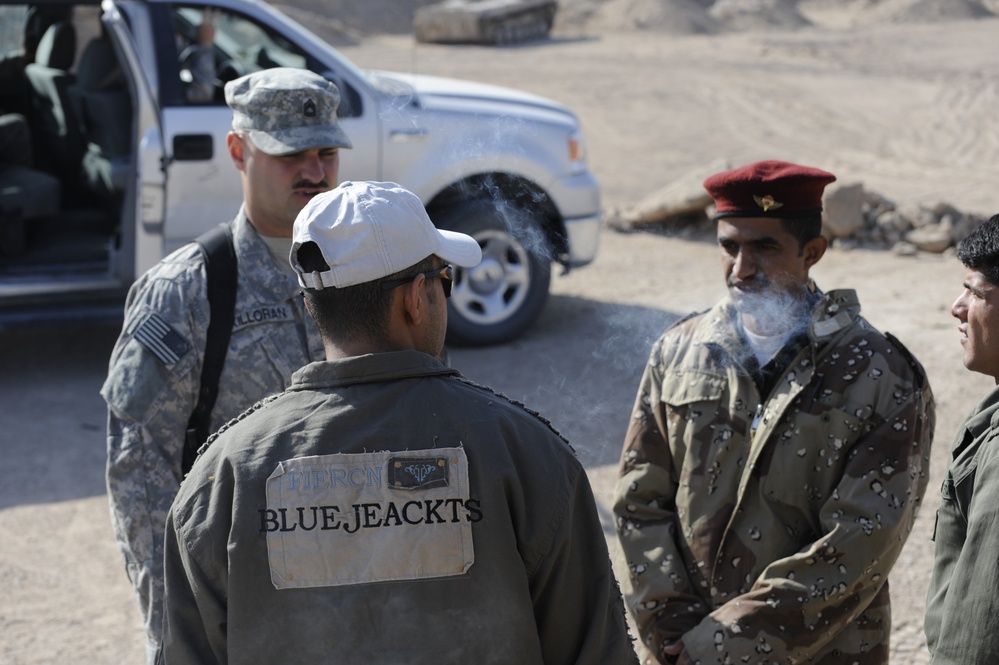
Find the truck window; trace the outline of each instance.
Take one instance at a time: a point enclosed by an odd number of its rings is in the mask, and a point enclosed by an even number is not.
[[[9,57],[12,51],[20,51],[24,41],[28,12],[28,7],[24,5],[6,5],[0,7],[0,44],[4,44],[2,56]]]
[[[24,59],[25,27],[27,23],[28,9],[24,4],[13,6],[0,6],[0,42],[3,46],[0,50],[0,114],[8,112],[24,111],[24,101],[21,96]]]
[[[323,71],[315,57],[311,57],[296,44],[274,30],[244,15],[215,7],[187,4],[169,5],[169,19],[174,36],[173,43],[158,48],[176,49],[176,71],[161,62],[161,99],[167,106],[182,105],[224,105],[224,84],[254,71],[278,66],[308,68],[330,77],[340,86],[341,102],[338,112],[339,117],[359,116],[362,112],[361,98],[357,91],[333,72]],[[210,36],[210,45],[205,43]],[[158,21],[168,20],[165,16]]]
[[[296,46],[276,33],[241,15],[214,8],[184,5],[173,5],[172,19],[178,55],[179,74],[186,101],[192,104],[224,104],[223,88],[226,82],[255,71],[278,66],[305,68],[308,59]]]

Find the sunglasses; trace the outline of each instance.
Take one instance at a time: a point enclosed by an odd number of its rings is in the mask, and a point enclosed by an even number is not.
[[[453,267],[449,264],[441,268],[417,274],[409,277],[383,282],[381,286],[383,290],[390,290],[397,287],[411,282],[421,275],[425,276],[428,279],[441,279],[443,290],[445,298],[449,298],[452,290],[453,276]]]

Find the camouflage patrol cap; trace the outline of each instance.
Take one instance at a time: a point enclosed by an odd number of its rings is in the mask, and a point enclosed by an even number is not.
[[[334,147],[351,148],[351,142],[337,122],[337,110],[341,95],[335,84],[308,70],[296,68],[271,68],[252,73],[229,82],[225,86],[225,99],[233,111],[232,130],[246,132],[254,145],[267,154],[280,155],[316,148]]]

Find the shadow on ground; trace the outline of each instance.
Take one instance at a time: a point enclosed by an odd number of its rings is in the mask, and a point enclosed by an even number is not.
[[[99,391],[107,371],[107,362],[121,323],[93,325],[57,325],[19,329],[0,333],[0,402],[3,406],[0,427],[5,463],[0,469],[0,509],[23,504],[58,502],[105,494],[104,475],[106,412]]]
[[[584,465],[588,467],[616,463],[640,378],[651,344],[664,328],[678,318],[678,314],[651,308],[602,302],[567,296],[552,296],[535,326],[522,337],[509,344],[478,349],[450,348],[450,363],[470,379],[485,384],[541,413],[572,443]]]
[[[616,463],[637,386],[651,341],[678,316],[662,310],[594,301],[577,297],[553,296],[533,329],[511,344],[476,349],[450,348],[451,363],[469,377],[521,402],[545,416],[571,442],[586,467]],[[4,407],[0,417],[5,463],[0,470],[0,509],[19,505],[59,502],[105,494],[104,478],[106,410],[99,391],[106,375],[108,358],[119,331],[119,324],[48,326],[0,333],[0,402]]]

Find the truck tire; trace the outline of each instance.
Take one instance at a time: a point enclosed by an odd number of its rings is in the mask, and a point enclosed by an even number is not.
[[[542,232],[528,214],[489,200],[473,200],[444,210],[434,221],[439,227],[468,234],[477,240],[482,249],[482,260],[477,267],[469,269],[456,268],[452,294],[448,302],[447,343],[457,346],[484,346],[511,341],[522,334],[534,322],[547,301],[551,276],[550,250]]]

